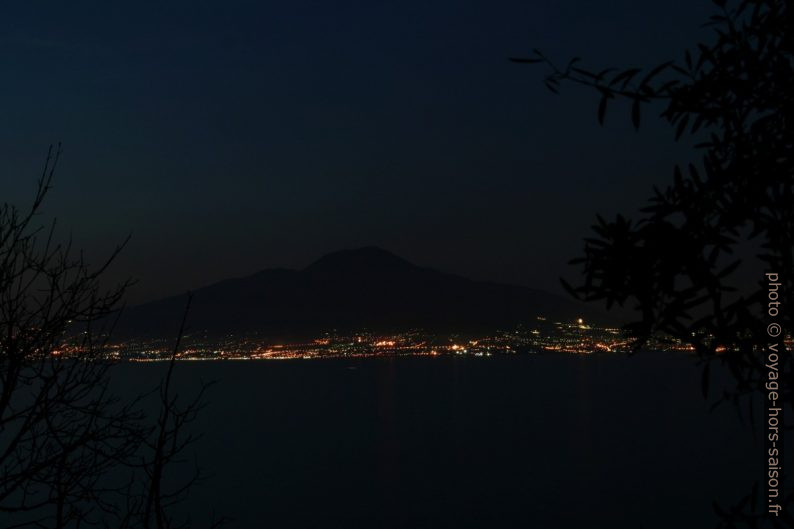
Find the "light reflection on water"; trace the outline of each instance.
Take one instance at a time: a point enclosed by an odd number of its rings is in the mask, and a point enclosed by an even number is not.
[[[700,391],[700,372],[688,356],[648,352],[634,357],[589,355],[540,355],[484,358],[409,358],[267,362],[187,362],[178,364],[178,386],[187,395],[201,378],[218,380],[198,427],[206,433],[197,448],[203,464],[215,477],[194,491],[189,504],[196,518],[209,505],[237,520],[230,527],[380,527],[384,528],[617,527],[668,528],[678,526],[704,527],[716,525],[711,500],[729,504],[738,500],[762,474],[762,450],[728,405],[710,413]],[[164,364],[119,365],[116,376],[128,390],[153,385]]]

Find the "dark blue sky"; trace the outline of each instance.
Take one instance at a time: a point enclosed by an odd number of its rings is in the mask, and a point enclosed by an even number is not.
[[[578,253],[595,214],[635,211],[655,184],[669,180],[674,162],[691,158],[688,146],[675,143],[666,125],[647,119],[638,135],[631,129],[626,109],[610,113],[603,129],[596,122],[597,94],[570,86],[556,97],[542,86],[543,68],[512,64],[506,59],[538,47],[562,61],[576,54],[594,66],[646,66],[682,56],[683,50],[708,33],[699,27],[711,12],[711,2],[555,1],[525,2],[181,2],[151,3],[27,2],[1,9],[0,200],[27,204],[48,143],[63,141],[64,153],[47,212],[94,257],[132,232],[132,241],[111,272],[114,278],[133,276],[140,281],[130,294],[133,303],[273,266],[300,267],[326,252],[346,247],[380,245],[420,264],[479,278],[526,284],[559,292],[557,277],[569,271],[565,263]]]

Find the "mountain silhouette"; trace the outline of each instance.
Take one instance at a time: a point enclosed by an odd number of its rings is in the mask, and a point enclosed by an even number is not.
[[[226,280],[195,290],[188,320],[190,329],[216,334],[235,332],[256,332],[274,335],[304,335],[331,330],[396,330],[410,328],[459,331],[513,326],[520,323],[535,321],[537,316],[560,320],[570,320],[583,315],[598,319],[591,309],[576,301],[527,287],[477,281],[415,265],[385,250],[373,246],[330,253],[302,270],[267,269],[246,277]],[[120,320],[120,334],[151,335],[173,335],[184,309],[185,299],[184,294],[148,303],[127,310]]]

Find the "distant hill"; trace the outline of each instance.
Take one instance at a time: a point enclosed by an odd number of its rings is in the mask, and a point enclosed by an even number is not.
[[[535,321],[537,316],[568,320],[583,316],[596,320],[604,319],[591,308],[576,301],[535,289],[473,280],[415,265],[385,250],[373,247],[360,248],[328,254],[302,270],[268,269],[246,277],[226,280],[195,290],[189,317],[189,327],[195,331],[206,331],[210,334],[253,331],[273,335],[310,335],[320,331],[357,329],[394,330],[420,327],[429,330],[469,330],[513,326],[519,323]],[[186,296],[174,296],[127,309],[122,316],[118,330],[121,335],[169,335],[175,333],[184,308]]]

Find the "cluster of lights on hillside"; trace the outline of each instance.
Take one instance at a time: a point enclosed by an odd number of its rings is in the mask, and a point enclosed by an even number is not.
[[[566,322],[551,322],[539,316],[535,324],[486,333],[456,334],[429,333],[419,329],[388,333],[363,330],[358,332],[329,331],[310,339],[274,341],[256,333],[231,334],[218,338],[195,333],[185,336],[178,356],[179,360],[267,360],[422,356],[462,356],[485,357],[500,355],[551,353],[584,354],[629,352],[633,341],[619,329],[594,325],[586,322],[581,318]],[[170,358],[173,340],[159,339],[139,339],[114,343],[106,348],[105,356],[114,359],[136,361],[155,361]],[[691,352],[691,347],[673,340],[647,344],[649,349]],[[62,347],[52,353],[69,357],[78,354],[78,350]]]

